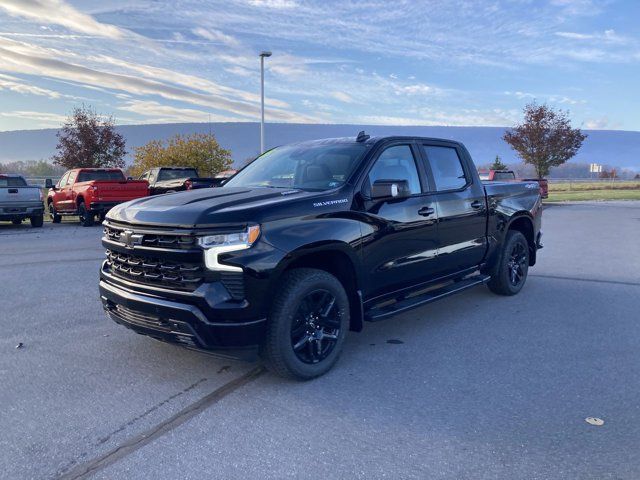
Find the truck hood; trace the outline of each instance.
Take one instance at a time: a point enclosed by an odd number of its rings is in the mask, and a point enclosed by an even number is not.
[[[308,198],[317,197],[325,192],[308,192],[294,189],[225,187],[223,188],[208,188],[141,198],[118,205],[109,211],[107,219],[120,222],[143,225],[155,225],[190,228],[226,224],[237,224],[251,222],[257,222],[256,211]]]

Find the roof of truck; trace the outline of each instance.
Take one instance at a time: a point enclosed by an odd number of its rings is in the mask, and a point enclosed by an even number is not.
[[[348,137],[340,137],[320,139],[303,141],[294,143],[296,145],[319,145],[342,144],[355,144],[372,145],[384,141],[393,141],[397,140],[412,141],[441,142],[458,145],[463,145],[459,142],[451,139],[429,137],[413,136],[386,135],[388,136],[366,136],[367,138],[361,141],[358,141],[356,136]]]

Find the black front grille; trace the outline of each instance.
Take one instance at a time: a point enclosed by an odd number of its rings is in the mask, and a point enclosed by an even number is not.
[[[186,235],[178,233],[164,233],[140,232],[136,231],[133,240],[133,245],[154,248],[164,248],[182,250],[189,250],[195,248],[196,244],[196,238],[191,235]],[[104,232],[106,239],[127,245],[127,232],[134,233],[133,231],[123,227],[114,227],[107,224],[104,228]]]
[[[181,290],[194,291],[204,280],[205,275],[204,268],[201,264],[191,263],[182,263],[167,261],[157,257],[142,257],[131,254],[106,250],[108,265],[113,275],[129,281],[168,288],[176,288]]]

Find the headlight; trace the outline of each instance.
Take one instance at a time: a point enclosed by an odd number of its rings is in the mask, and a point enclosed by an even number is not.
[[[198,243],[204,250],[204,257],[206,267],[211,270],[222,271],[243,271],[238,267],[218,263],[218,254],[246,249],[250,248],[260,236],[260,226],[250,226],[245,231],[226,234],[220,234],[203,236],[198,238]]]

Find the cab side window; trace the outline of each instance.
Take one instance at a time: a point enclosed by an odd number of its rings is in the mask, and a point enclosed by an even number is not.
[[[409,145],[397,145],[385,149],[376,161],[369,173],[369,188],[377,180],[407,180],[411,194],[420,194],[421,190],[419,176],[415,160],[411,149]]]
[[[59,182],[58,187],[58,188],[62,188],[66,186],[68,177],[69,177],[70,172],[67,172],[61,179]]]
[[[72,185],[74,182],[76,178],[77,174],[77,172],[71,172],[69,175],[67,182],[67,185]]]
[[[436,191],[442,191],[453,190],[463,188],[468,182],[461,161],[455,148],[449,147],[423,145],[424,150],[434,178]]]

